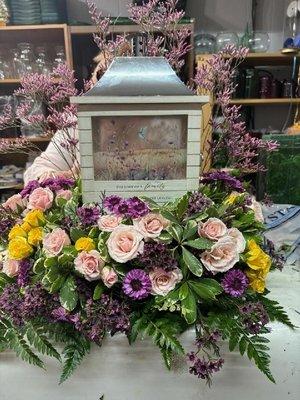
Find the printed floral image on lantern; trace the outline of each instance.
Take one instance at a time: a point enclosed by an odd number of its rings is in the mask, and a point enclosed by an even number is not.
[[[187,166],[187,116],[161,116],[157,117],[145,116],[119,117],[96,117],[92,119],[93,133],[93,155],[95,180],[101,181],[124,180],[162,180],[185,179]]]

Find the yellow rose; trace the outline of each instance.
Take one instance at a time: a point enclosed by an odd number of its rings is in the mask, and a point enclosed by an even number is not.
[[[19,225],[15,225],[10,231],[8,236],[9,240],[11,240],[17,237],[27,237],[27,234],[25,230]]]
[[[252,270],[250,269],[246,271],[247,278],[248,276],[250,286],[254,291],[259,293],[263,293],[265,289],[265,279],[268,273],[269,272],[263,269],[259,270]]]
[[[25,222],[20,225],[23,230],[28,233],[32,228],[32,227],[29,223]]]
[[[25,215],[24,222],[29,224],[32,227],[37,227],[43,225],[45,221],[45,218],[43,212],[40,210],[33,210],[29,212]]]
[[[32,229],[31,229],[29,233],[28,234],[28,242],[29,244],[34,246],[38,246],[38,244],[42,241],[43,237],[43,230],[41,227],[37,227]]]
[[[266,274],[269,272],[271,265],[271,260],[270,256],[265,253],[257,244],[253,239],[252,239],[248,241],[248,251],[246,254],[246,262],[249,267],[254,270],[263,270]]]
[[[94,242],[91,238],[87,237],[83,237],[79,239],[78,239],[75,244],[75,247],[77,251],[90,251],[95,249],[95,245]]]
[[[33,251],[33,249],[28,243],[25,237],[16,237],[9,242],[8,247],[8,254],[10,259],[19,260],[25,259],[26,258],[30,256]]]
[[[229,205],[230,205],[234,204],[236,200],[240,195],[238,192],[233,192],[225,199],[224,204]]]

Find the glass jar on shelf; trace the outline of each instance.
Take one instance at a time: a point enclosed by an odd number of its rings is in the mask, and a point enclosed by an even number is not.
[[[216,39],[213,35],[206,33],[201,33],[197,35],[196,35],[194,41],[195,39],[195,53],[198,54],[211,54],[215,52],[216,44]]]
[[[65,51],[64,46],[59,45],[55,47],[55,56],[53,64],[53,68],[55,68],[59,66],[61,64],[65,64],[66,60]]]
[[[239,44],[239,39],[238,35],[234,32],[219,32],[216,38],[216,50],[219,51],[223,50],[227,45],[233,45],[237,47]]]
[[[31,44],[23,42],[18,44],[18,48],[20,53],[20,65],[18,73],[19,77],[20,76],[33,72],[33,52]]]
[[[0,55],[0,80],[2,80],[7,79],[11,77],[11,73],[9,64],[5,59],[4,51],[3,53],[1,50]]]
[[[247,42],[243,44],[251,50],[249,51],[256,53],[261,53],[266,52],[269,50],[270,44],[270,38],[267,32],[257,31],[253,31],[255,32],[250,33],[248,37],[247,38]]]
[[[11,73],[12,78],[16,79],[19,78],[19,74],[21,69],[22,62],[21,64],[19,49],[18,48],[14,48],[10,50],[10,57],[12,70]]]
[[[49,63],[47,59],[47,52],[45,46],[38,46],[36,49],[36,57],[34,69],[36,73],[43,74],[49,75],[51,72],[51,68]]]

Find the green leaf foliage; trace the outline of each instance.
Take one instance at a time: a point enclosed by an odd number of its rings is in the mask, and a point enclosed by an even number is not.
[[[196,321],[197,317],[197,301],[195,296],[193,292],[189,289],[188,288],[188,293],[186,297],[181,301],[181,310],[182,314],[186,321],[189,325],[192,324]]]
[[[171,237],[179,243],[181,242],[183,233],[183,228],[178,224],[173,224],[167,228],[167,232],[171,235]]]
[[[284,310],[284,309],[277,301],[267,298],[262,295],[259,295],[259,299],[263,305],[271,321],[277,321],[293,329],[295,328],[295,326],[290,320],[287,314]]]
[[[2,292],[4,288],[7,284],[11,284],[14,280],[6,275],[5,273],[1,272],[0,273],[0,293]]]
[[[189,195],[188,193],[186,194],[180,198],[177,204],[176,210],[176,214],[179,220],[183,219],[182,218],[186,212],[188,208],[189,200]]]
[[[182,248],[182,255],[183,261],[184,263],[191,272],[196,276],[201,277],[203,272],[203,268],[201,263],[190,251],[183,247]]]
[[[103,283],[98,283],[95,288],[93,294],[93,300],[95,300],[95,301],[100,299],[106,288]]]
[[[90,342],[82,336],[76,335],[70,344],[66,345],[63,351],[63,355],[64,359],[63,364],[63,368],[59,383],[61,384],[69,378],[73,374],[75,370],[80,364],[85,355],[89,353],[90,349]]]
[[[204,238],[196,238],[198,239],[188,241],[183,243],[184,246],[188,246],[199,250],[204,250],[209,249],[212,247],[213,243],[211,240]]]
[[[216,300],[216,295],[217,295],[223,292],[221,285],[216,281],[212,279],[202,279],[198,281],[188,281],[188,284],[192,291],[198,296],[202,299],[207,300]]]
[[[42,354],[44,354],[55,358],[61,362],[61,358],[59,353],[58,352],[49,341],[44,331],[43,327],[39,326],[35,326],[32,322],[27,324],[26,334],[28,341],[34,348]]]
[[[75,281],[73,276],[69,276],[64,283],[60,291],[60,302],[63,307],[67,310],[72,312],[75,308],[77,304],[78,300],[78,293],[77,293]]]
[[[189,239],[195,235],[198,229],[198,225],[197,224],[194,220],[189,220],[191,221],[188,221],[184,229],[183,236],[183,240],[185,240]]]
[[[70,231],[70,236],[72,240],[74,243],[79,239],[82,237],[85,237],[86,235],[85,231],[83,230],[72,227]]]

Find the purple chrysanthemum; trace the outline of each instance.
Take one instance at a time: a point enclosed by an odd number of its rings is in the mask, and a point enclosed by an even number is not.
[[[145,202],[141,200],[137,197],[133,197],[129,199],[128,198],[127,203],[129,208],[128,212],[128,216],[132,218],[137,218],[142,217],[146,215],[150,212],[150,210],[148,206]]]
[[[152,286],[150,279],[146,272],[142,270],[138,269],[132,269],[125,277],[123,283],[123,290],[126,295],[135,300],[145,299],[150,294]]]
[[[247,277],[242,271],[238,269],[234,269],[227,272],[223,279],[221,283],[223,288],[225,292],[226,293],[233,297],[239,297],[243,295],[248,286],[249,282]]]
[[[202,177],[201,182],[205,184],[209,184],[213,182],[222,182],[226,188],[237,191],[238,192],[244,192],[244,190],[242,182],[238,179],[232,176],[226,172],[224,171],[217,171],[213,172],[204,174],[203,179]]]
[[[24,198],[30,195],[36,188],[40,187],[40,183],[36,180],[31,180],[33,181],[29,181],[28,183],[20,193],[23,198]]]
[[[41,182],[40,186],[42,187],[46,187],[53,191],[57,191],[63,189],[67,189],[74,186],[75,182],[75,180],[71,178],[61,177],[56,177],[54,178],[49,178]]]
[[[96,224],[100,216],[100,210],[98,206],[82,206],[77,209],[77,216],[79,217],[80,221],[83,225],[92,225]]]
[[[115,213],[116,212],[118,207],[122,201],[123,200],[120,196],[114,195],[110,195],[112,196],[106,196],[103,201],[103,207],[107,209],[109,211],[113,213]]]

